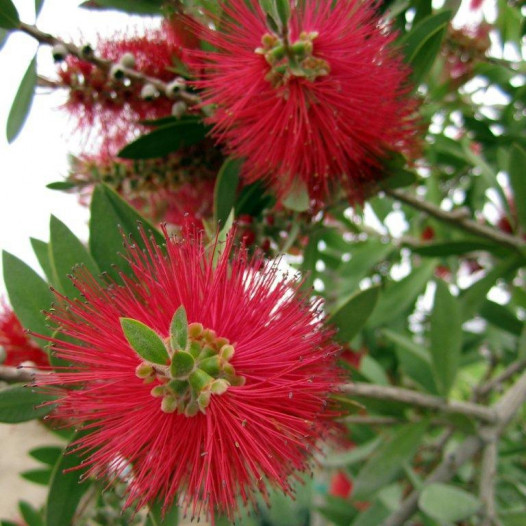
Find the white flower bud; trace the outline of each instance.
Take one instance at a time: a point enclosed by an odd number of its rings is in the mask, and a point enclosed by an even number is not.
[[[171,82],[167,84],[165,89],[165,93],[167,97],[174,97],[178,92],[186,87],[186,82],[184,78],[180,77],[178,77]]]
[[[118,64],[113,64],[110,70],[110,77],[115,80],[122,80],[125,76],[122,65]]]
[[[68,53],[68,51],[65,45],[59,43],[59,44],[54,45],[52,48],[52,55],[55,62],[60,62],[64,60]]]
[[[135,61],[135,57],[131,52],[127,52],[122,55],[119,62],[123,67],[132,69],[134,68],[136,63]]]
[[[173,116],[177,119],[181,118],[183,116],[187,109],[187,105],[186,103],[182,101],[177,101],[179,102],[174,103],[172,107],[172,112],[171,110],[172,116]]]
[[[148,83],[143,86],[141,92],[141,98],[145,100],[151,100],[155,98],[159,95],[159,93],[156,87],[152,84]]]

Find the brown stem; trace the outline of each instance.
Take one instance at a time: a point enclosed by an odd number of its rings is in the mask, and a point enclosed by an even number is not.
[[[355,396],[362,396],[368,398],[383,400],[390,400],[435,410],[450,414],[463,414],[469,417],[473,417],[488,423],[495,423],[498,417],[494,410],[481,405],[468,402],[451,401],[438,397],[429,395],[406,389],[396,387],[375,385],[366,383],[349,383],[341,387],[342,391]]]
[[[452,212],[446,211],[428,202],[402,191],[394,189],[384,189],[385,193],[394,198],[435,218],[476,235],[490,240],[500,245],[510,248],[524,256],[523,251],[526,245],[524,241],[518,237],[507,234],[496,230],[486,225],[480,224],[472,220],[460,211]]]
[[[65,47],[70,54],[95,65],[100,69],[108,74],[114,64],[110,61],[98,57],[93,53],[86,53],[80,48],[71,43],[66,42],[48,33],[43,32],[33,25],[26,24],[21,22],[19,26],[19,30],[31,36],[41,43],[53,46],[59,44]],[[168,84],[156,78],[145,75],[135,70],[119,65],[125,77],[131,80],[145,84],[152,84],[158,91],[161,95],[166,95],[168,88]],[[170,97],[176,100],[181,100],[190,106],[193,106],[200,103],[199,97],[182,89],[177,93]]]
[[[496,441],[516,415],[518,411],[526,400],[526,371],[521,376],[516,382],[501,398],[492,408],[497,416],[497,420],[493,425],[482,428],[477,436],[471,436],[464,440],[454,454],[448,455],[434,471],[424,481],[423,487],[435,482],[447,482],[451,480],[461,466],[470,459],[484,447],[488,447],[494,441],[496,447]],[[398,509],[383,522],[381,526],[403,526],[417,510],[421,488],[412,492],[402,503]],[[488,471],[493,468],[495,450],[489,450],[486,454],[486,467]],[[486,486],[484,490],[485,496],[491,500],[490,491],[485,481]],[[483,476],[489,479],[489,472]],[[489,501],[490,511],[492,505]]]
[[[35,369],[27,368],[21,368],[17,367],[0,365],[0,381],[11,383],[30,383],[34,382],[36,373]]]

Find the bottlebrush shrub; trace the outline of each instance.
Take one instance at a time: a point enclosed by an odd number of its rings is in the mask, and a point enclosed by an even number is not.
[[[136,122],[142,120],[155,119],[170,115],[174,101],[168,97],[162,96],[152,100],[146,100],[141,94],[144,84],[113,77],[91,63],[70,55],[63,61],[58,72],[61,83],[69,89],[69,97],[64,107],[75,119],[77,129],[92,139],[96,132],[100,143],[98,147],[114,155],[130,140],[145,129]],[[148,30],[143,36],[116,35],[108,39],[101,39],[96,46],[96,53],[100,57],[118,64],[124,55],[132,54],[135,63],[134,69],[143,74],[165,82],[172,82],[177,76],[173,71],[174,66],[183,60],[187,52],[183,46],[191,40],[184,34],[179,34],[183,27],[180,22],[165,21],[160,28]]]
[[[197,87],[202,89],[203,105],[216,105],[217,109],[209,119],[216,139],[225,143],[232,155],[247,158],[245,177],[250,181],[263,178],[270,181],[281,197],[295,186],[298,177],[306,186],[311,198],[325,197],[337,181],[343,185],[351,200],[362,200],[373,182],[382,176],[381,160],[393,152],[409,152],[415,148],[417,131],[414,114],[417,103],[410,95],[408,70],[393,43],[395,36],[375,14],[374,7],[355,0],[345,0],[337,2],[313,0],[290,4],[291,15],[287,29],[280,34],[268,27],[266,15],[257,2],[247,3],[243,0],[232,0],[220,3],[225,13],[217,30],[199,26],[199,34],[214,47],[215,51],[195,52]]]
[[[223,161],[223,155],[214,146],[209,138],[196,145],[184,147],[165,157],[132,161],[114,157],[103,151],[97,154],[85,154],[70,157],[70,173],[65,181],[71,183],[79,194],[81,203],[88,204],[95,185],[102,182],[111,186],[129,203],[137,209],[146,217],[156,223],[165,222],[172,226],[181,226],[190,222],[196,226],[203,228],[202,220],[211,218],[213,211],[213,193],[216,175]]]
[[[49,317],[63,335],[52,340],[54,353],[72,364],[69,368],[58,372],[51,380],[44,377],[39,382],[60,395],[54,416],[89,431],[76,445],[86,454],[87,475],[117,477],[131,469],[126,505],[142,506],[160,497],[166,507],[175,499],[194,516],[218,510],[233,518],[239,503],[255,503],[257,493],[267,498],[266,484],[292,494],[291,482],[309,467],[319,442],[338,428],[325,406],[340,377],[334,361],[338,348],[331,340],[331,332],[323,327],[319,302],[311,302],[299,292],[299,283],[280,276],[277,266],[233,246],[233,235],[209,252],[200,235],[185,232],[184,239],[166,238],[166,249],[158,247],[141,232],[146,248],[144,252],[131,242],[126,242],[126,256],[133,270],[133,277],[122,276],[123,285],[112,282],[102,285],[85,270],[78,271],[72,280],[86,300],[70,300],[57,293],[57,304]]]
[[[11,308],[3,299],[0,299],[0,350],[4,350],[0,355],[0,362],[4,365],[17,366],[25,362],[30,362],[36,366],[47,366],[49,363],[47,355],[27,334],[16,315]]]

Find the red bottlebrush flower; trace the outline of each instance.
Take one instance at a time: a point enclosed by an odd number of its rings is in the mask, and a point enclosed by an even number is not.
[[[103,71],[91,63],[68,54],[58,73],[63,85],[70,89],[69,98],[64,107],[77,121],[77,128],[88,135],[94,129],[93,136],[97,137],[99,149],[105,150],[114,155],[140,132],[146,130],[137,121],[170,116],[175,101],[163,95],[153,101],[142,95],[143,84],[135,82],[127,83]],[[134,69],[143,74],[167,82],[173,81],[177,76],[173,71],[175,62],[183,60],[186,52],[182,49],[182,42],[189,39],[185,36],[179,39],[178,30],[179,26],[166,21],[159,29],[149,31],[143,36],[115,36],[107,40],[99,40],[96,51],[98,56],[117,64],[124,55],[133,55]]]
[[[346,499],[350,497],[352,493],[353,487],[353,483],[345,473],[341,471],[334,474],[331,480],[329,491],[329,495],[330,495]]]
[[[0,349],[1,347],[6,355],[2,365],[16,366],[26,362],[31,362],[38,366],[45,366],[49,365],[47,354],[34,342],[28,337],[15,313],[3,300],[0,300]]]
[[[250,181],[262,178],[269,180],[281,197],[297,186],[297,178],[304,182],[312,198],[325,197],[335,181],[343,184],[352,200],[363,198],[374,180],[382,177],[381,161],[393,151],[409,151],[415,147],[416,128],[413,115],[417,104],[409,95],[407,67],[403,64],[401,56],[392,46],[394,37],[376,16],[374,8],[356,0],[291,2],[291,13],[287,40],[267,27],[266,16],[257,2],[248,4],[243,0],[231,0],[220,3],[225,13],[218,30],[200,27],[201,36],[217,49],[213,52],[194,52],[201,72],[196,86],[202,89],[203,103],[216,105],[216,112],[209,118],[215,137],[224,143],[233,155],[247,158],[245,178]]]
[[[167,507],[175,499],[195,516],[216,509],[233,518],[239,501],[253,503],[257,494],[267,495],[266,483],[289,493],[297,472],[308,469],[318,442],[339,428],[330,418],[334,411],[324,411],[330,394],[340,380],[335,360],[338,347],[330,341],[331,332],[323,327],[318,303],[311,303],[299,292],[298,285],[278,276],[278,268],[258,256],[249,257],[245,249],[235,249],[230,235],[216,263],[201,238],[187,233],[184,240],[167,237],[165,249],[151,243],[142,232],[145,251],[127,242],[127,257],[133,270],[133,277],[123,277],[124,285],[110,283],[107,289],[82,269],[72,280],[86,300],[69,300],[57,294],[58,302],[49,316],[67,338],[53,341],[54,353],[73,364],[69,371],[58,372],[54,380],[41,379],[42,384],[76,385],[76,389],[63,389],[54,415],[92,431],[77,441],[81,451],[85,451],[89,475],[100,476],[131,469],[126,506],[134,503],[139,507],[159,497]],[[129,334],[130,326],[146,331],[154,341],[158,355],[147,361],[144,349],[139,356]],[[189,325],[184,324],[185,312]]]
[[[71,172],[67,179],[79,193],[81,204],[87,204],[95,184],[103,182],[111,186],[127,201],[149,219],[156,223],[166,223],[171,227],[179,227],[190,224],[203,229],[203,220],[211,218],[213,213],[213,193],[216,175],[223,161],[222,155],[212,144],[210,140],[206,140],[199,144],[183,148],[163,158],[139,160],[134,161],[112,157],[103,151],[96,155],[82,155],[71,159]]]

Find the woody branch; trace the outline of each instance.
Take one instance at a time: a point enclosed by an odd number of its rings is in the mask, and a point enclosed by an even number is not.
[[[111,61],[99,57],[89,49],[85,48],[81,48],[71,43],[62,40],[53,35],[43,32],[35,26],[20,22],[18,29],[36,39],[39,43],[54,46],[59,45],[64,46],[68,53],[80,59],[91,63],[109,75],[112,68],[115,64]],[[119,67],[125,77],[133,81],[145,84],[151,84],[157,89],[159,93],[169,96],[175,100],[180,100],[191,106],[197,105],[200,101],[199,97],[190,93],[184,89],[180,89],[177,93],[168,95],[169,89],[169,85],[161,80],[150,76],[145,75],[131,68],[119,64]]]

